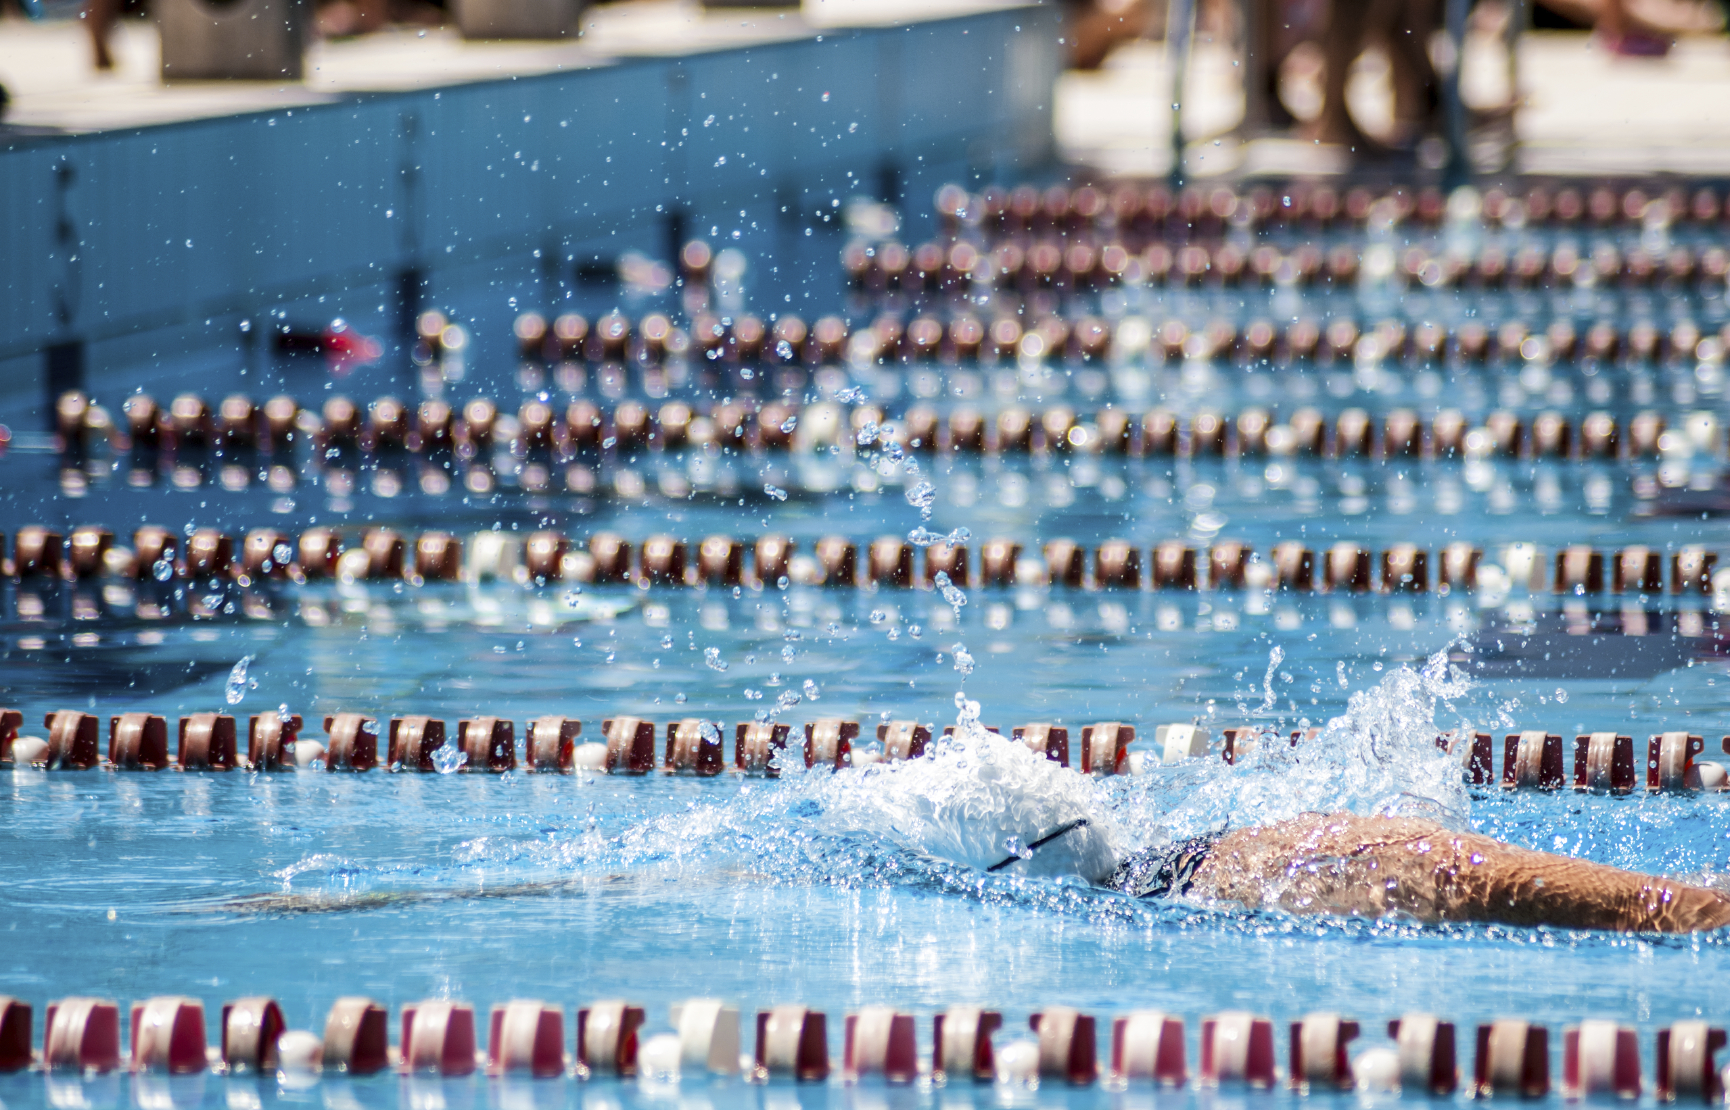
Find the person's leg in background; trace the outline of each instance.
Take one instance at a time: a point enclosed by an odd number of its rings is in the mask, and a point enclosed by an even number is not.
[[[110,43],[114,29],[121,13],[122,0],[86,0],[83,18],[86,23],[92,47],[94,65],[98,70],[107,71],[115,68]]]
[[[1346,145],[1360,151],[1378,147],[1360,129],[1351,117],[1346,105],[1345,92],[1352,64],[1363,50],[1364,38],[1363,33],[1373,0],[1331,0],[1323,40],[1325,59],[1323,102],[1320,114],[1307,128],[1307,137],[1326,143]]]

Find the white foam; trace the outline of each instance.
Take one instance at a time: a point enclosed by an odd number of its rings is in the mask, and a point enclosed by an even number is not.
[[[1013,874],[1036,876],[1077,875],[1094,881],[1105,877],[1115,868],[1122,851],[1104,797],[1091,779],[1061,766],[1017,742],[980,729],[958,729],[954,737],[939,741],[925,758],[842,771],[826,780],[810,780],[823,807],[823,823],[832,832],[872,834],[911,851],[983,870],[1017,853],[1017,849],[1073,820],[1085,818],[1088,822],[1006,869]]]

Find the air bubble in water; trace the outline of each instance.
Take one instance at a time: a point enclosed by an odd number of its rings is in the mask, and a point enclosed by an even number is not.
[[[766,483],[763,488],[765,493],[774,500],[781,501],[787,500],[788,494],[785,489]]]
[[[564,594],[563,599],[564,603],[568,607],[574,608],[578,606],[581,592],[580,588],[573,588]]]
[[[1563,704],[1567,702],[1569,696],[1567,690],[1559,687],[1555,692],[1555,699],[1558,704]]]
[[[714,671],[723,672],[728,669],[729,664],[721,658],[720,648],[715,647],[704,648],[704,659],[707,666]]]
[[[776,699],[774,712],[777,714],[785,712],[799,704],[801,700],[800,695],[791,690],[783,690]]]
[[[675,704],[685,704],[688,700],[687,695],[683,692],[677,692],[674,697]]]
[[[867,420],[861,427],[856,436],[856,441],[859,446],[866,447],[873,445],[877,440],[881,428],[875,421]]]
[[[951,648],[955,670],[965,677],[971,674],[975,667],[975,661],[963,643],[958,642]]]
[[[780,424],[779,429],[783,434],[789,434],[793,432],[797,424],[797,416],[790,416]],[[783,340],[782,346],[787,346]]]
[[[861,401],[865,398],[865,392],[861,387],[851,386],[837,391],[835,398],[836,402],[842,404],[849,404]]]
[[[803,683],[802,688],[804,696],[807,700],[814,701],[819,700],[819,688],[815,682],[810,679],[806,679]]]
[[[673,640],[670,634],[668,634],[663,636],[660,642],[660,646],[664,649],[669,649],[673,647]]]
[[[272,556],[277,566],[287,566],[294,555],[292,549],[287,543],[279,543],[272,548]]]
[[[166,582],[174,576],[174,565],[168,558],[160,558],[152,564],[151,568],[153,577],[160,582]]]
[[[763,694],[761,690],[749,688],[746,688],[743,692],[746,699],[755,701],[763,699]]]
[[[722,743],[720,732],[712,722],[707,720],[702,720],[699,724],[699,732],[704,741],[718,745]]]
[[[226,682],[225,698],[228,705],[237,705],[242,701],[248,689],[256,689],[256,680],[248,682],[248,667],[255,657],[249,653],[234,664]]]
[[[870,612],[868,620],[875,625],[879,625],[888,620],[888,615],[883,609],[874,609]]]
[[[781,590],[786,590],[791,583],[787,575],[782,575],[777,578],[776,583],[777,588]]]

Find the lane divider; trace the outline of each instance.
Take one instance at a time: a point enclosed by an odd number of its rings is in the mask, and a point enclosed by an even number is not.
[[[22,735],[23,712],[0,707],[0,766],[33,766],[55,771],[293,771],[430,773],[447,770],[469,773],[524,773],[778,777],[791,759],[809,770],[859,767],[924,758],[934,736],[950,737],[954,729],[908,719],[879,723],[876,749],[860,748],[861,723],[841,718],[815,719],[800,726],[772,720],[739,723],[729,730],[722,721],[690,716],[662,724],[629,715],[603,719],[598,740],[582,742],[583,723],[575,717],[546,715],[524,722],[521,746],[513,719],[486,716],[459,720],[453,732],[442,719],[415,714],[385,718],[347,711],[323,718],[324,741],[305,736],[304,718],[269,710],[246,721],[246,751],[238,749],[239,723],[231,714],[197,713],[179,718],[176,751],[170,752],[168,718],[139,711],[102,718],[91,712],[62,710],[44,714],[45,737]],[[1616,795],[1726,790],[1730,780],[1724,764],[1703,760],[1705,737],[1679,730],[1652,734],[1639,754],[1633,736],[1612,731],[1576,735],[1570,750],[1561,735],[1530,729],[1497,739],[1488,732],[1439,734],[1436,745],[1457,759],[1468,785],[1509,790],[1574,791]],[[1163,724],[1154,729],[1151,750],[1131,752],[1138,728],[1129,722],[1099,722],[1079,728],[1072,751],[1070,727],[1048,721],[1014,726],[1008,736],[1057,765],[1091,777],[1136,774],[1214,754],[1234,766],[1262,750],[1313,741],[1320,729],[1279,734],[1263,726],[1226,726],[1216,747],[1206,729],[1194,724]],[[1718,747],[1730,755],[1730,735]],[[725,756],[730,731],[733,759]]]
[[[630,399],[605,409],[591,400],[574,400],[562,408],[531,398],[511,417],[489,398],[475,398],[457,407],[438,399],[412,407],[392,397],[380,397],[364,409],[346,397],[332,397],[317,414],[284,396],[258,406],[240,394],[223,399],[214,415],[202,398],[186,393],[174,399],[166,416],[142,393],[124,402],[125,429],[116,428],[108,411],[79,394],[66,394],[57,403],[56,426],[63,448],[79,451],[102,438],[118,449],[290,449],[295,442],[374,453],[447,451],[468,459],[505,446],[521,457],[719,448],[770,452],[893,442],[910,451],[995,455],[1080,452],[1148,457],[1301,457],[1401,459],[1503,458],[1601,460],[1725,454],[1725,426],[1709,409],[1670,414],[1647,409],[1621,419],[1605,410],[1574,417],[1553,410],[1526,415],[1499,409],[1476,419],[1451,408],[1425,418],[1413,409],[1394,409],[1380,416],[1353,406],[1333,416],[1302,405],[1280,417],[1270,409],[1250,406],[1233,415],[1206,411],[1186,414],[1157,406],[1139,413],[1110,407],[1086,414],[1063,404],[1038,411],[1010,404],[989,412],[967,403],[940,409],[918,402],[893,419],[879,406],[745,399],[704,406],[676,399],[651,405]],[[1190,338],[1182,325],[1167,325],[1160,339],[1181,354]],[[1336,337],[1350,349],[1357,335]]]
[[[639,587],[779,587],[792,584],[849,588],[933,588],[941,575],[960,588],[1041,585],[1103,590],[1274,590],[1342,594],[1409,594],[1512,590],[1574,598],[1603,595],[1730,595],[1730,568],[1719,569],[1717,552],[1696,544],[1667,551],[1641,545],[1606,550],[1576,543],[1552,549],[1523,541],[1486,547],[1460,540],[1434,550],[1404,542],[1377,550],[1344,539],[1317,550],[1303,541],[1277,541],[1264,553],[1238,540],[1219,540],[1203,549],[1174,539],[1146,547],[1122,538],[1088,546],[1064,537],[1029,546],[1008,538],[985,539],[974,556],[969,542],[933,542],[921,548],[904,536],[883,536],[862,544],[843,536],[819,536],[803,554],[799,540],[771,533],[749,540],[717,535],[695,542],[658,534],[637,542],[613,532],[594,532],[582,546],[560,531],[405,534],[389,527],[309,528],[298,536],[266,526],[237,538],[215,528],[198,528],[183,536],[156,524],[136,528],[130,548],[117,545],[114,533],[101,525],[77,525],[68,537],[45,525],[20,528],[0,572],[23,582],[112,579],[139,581],[226,580],[248,585],[276,582],[349,581],[580,583]],[[1705,635],[1705,616],[1695,613],[1685,634]]]
[[[480,1011],[463,1000],[430,1000],[401,1006],[395,1044],[386,1007],[368,997],[341,997],[330,1007],[322,1033],[288,1029],[280,1004],[264,996],[224,1004],[212,1044],[202,1001],[184,996],[154,997],[131,1005],[123,1041],[121,1006],[114,1000],[71,996],[48,1004],[40,1050],[35,1049],[33,1007],[23,1000],[0,995],[0,1071],[254,1076],[297,1075],[556,1078],[676,1082],[681,1079],[808,1083],[964,1084],[1185,1087],[1267,1090],[1284,1087],[1303,1097],[1357,1088],[1414,1095],[1545,1098],[1552,1088],[1548,1026],[1510,1017],[1480,1024],[1470,1033],[1427,1013],[1407,1013],[1386,1023],[1389,1046],[1348,1055],[1361,1023],[1332,1013],[1312,1013],[1285,1024],[1286,1067],[1279,1067],[1275,1021],[1247,1011],[1221,1011],[1200,1019],[1196,1070],[1190,1071],[1186,1020],[1168,1012],[1138,1009],[1106,1021],[1068,1006],[1050,1006],[1029,1015],[1026,1034],[1011,1034],[999,1010],[952,1005],[929,1018],[929,1051],[920,1051],[917,1016],[890,1006],[866,1006],[843,1017],[840,1060],[831,1057],[828,1013],[792,1003],[755,1012],[753,1032],[738,1008],[718,999],[688,999],[668,1007],[668,1032],[648,1033],[648,1007],[623,1000],[600,1000],[578,1009],[569,1034],[562,1004],[521,998]],[[1714,1056],[1726,1043],[1726,1031],[1699,1020],[1680,1020],[1655,1032],[1652,1081],[1647,1083],[1636,1030],[1613,1021],[1593,1018],[1563,1028],[1560,1086],[1564,1098],[1637,1098],[1648,1091],[1661,1101],[1719,1102],[1725,1086]],[[1473,1035],[1472,1068],[1461,1069],[1462,1035]]]
[[[1568,240],[1549,247],[1528,240],[1510,249],[1491,242],[1472,252],[1459,252],[1439,242],[1388,247],[1343,238],[1326,247],[1310,241],[1287,247],[1230,236],[1122,234],[1113,229],[1089,234],[1048,227],[1033,232],[945,238],[908,247],[898,242],[852,242],[842,252],[842,266],[852,288],[873,293],[958,293],[987,288],[1033,295],[1041,291],[1092,292],[1126,284],[1224,288],[1334,285],[1355,288],[1367,269],[1379,280],[1412,289],[1449,289],[1495,297],[1506,291],[1543,289],[1642,290],[1660,287],[1673,294],[1723,292],[1730,269],[1730,249],[1723,243],[1694,244],[1674,241],[1656,251],[1637,246],[1625,249],[1602,239],[1586,247]],[[1384,260],[1365,264],[1379,248]]]
[[[1433,230],[1462,217],[1513,230],[1543,228],[1632,231],[1647,228],[1689,227],[1704,232],[1730,228],[1730,199],[1708,184],[1685,185],[1648,179],[1625,182],[1602,181],[1588,189],[1574,180],[1532,184],[1522,192],[1497,186],[1481,191],[1472,187],[1446,192],[1434,186],[1380,192],[1363,185],[1342,190],[1330,184],[1299,181],[1260,184],[1241,191],[1224,184],[1187,186],[1175,192],[1163,184],[989,186],[976,194],[955,183],[945,184],[935,194],[934,211],[945,231],[1017,235],[1050,231],[1080,234],[1108,229],[1124,233],[1217,235],[1222,232],[1296,226],[1304,230],[1413,224]]]

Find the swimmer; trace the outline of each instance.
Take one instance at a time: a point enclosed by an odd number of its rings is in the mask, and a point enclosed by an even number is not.
[[[1251,911],[1273,909],[1291,913],[1378,917],[1398,915],[1429,923],[1451,921],[1633,932],[1683,933],[1730,926],[1730,897],[1717,891],[1595,863],[1512,846],[1480,834],[1456,832],[1420,818],[1363,817],[1346,813],[1309,816],[1188,840],[1130,855],[1104,884],[1136,897],[1187,895],[1239,905]]]

